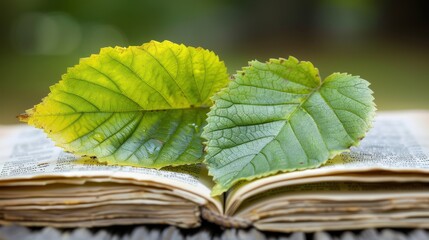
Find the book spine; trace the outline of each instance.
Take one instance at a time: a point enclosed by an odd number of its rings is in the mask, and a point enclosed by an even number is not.
[[[208,209],[204,207],[201,207],[201,210],[202,218],[208,221],[224,227],[231,228],[246,228],[251,226],[252,222],[248,220],[236,217],[226,216],[213,212]]]

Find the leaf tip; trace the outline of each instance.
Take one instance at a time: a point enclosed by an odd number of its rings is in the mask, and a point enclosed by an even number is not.
[[[29,109],[25,111],[25,113],[20,114],[17,116],[16,116],[19,121],[22,122],[29,123],[31,118],[34,114],[35,110],[36,112],[35,107],[36,109],[37,105],[33,108]]]
[[[30,116],[28,113],[24,113],[17,116],[17,117],[20,122],[23,122],[28,123]]]

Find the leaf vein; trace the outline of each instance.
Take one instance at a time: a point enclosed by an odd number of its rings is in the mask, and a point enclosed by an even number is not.
[[[349,138],[353,139],[350,134],[347,130],[344,124],[341,120],[333,107],[326,99],[323,95],[324,94],[320,93],[321,98],[322,98],[329,108],[331,108],[332,111],[338,120],[341,124],[344,130],[349,137]]]
[[[130,67],[126,65],[120,61],[108,54],[106,55],[110,57],[110,58],[121,65],[125,68],[135,76],[142,82],[147,86],[153,90],[161,96],[165,102],[171,106],[173,106],[167,99],[160,91],[156,89],[145,81],[144,81],[142,77],[138,74]]]
[[[148,51],[145,49],[141,49],[145,52],[155,60],[173,81],[178,87],[182,93],[184,97],[188,102],[190,105],[191,103],[188,96],[187,96],[185,92],[182,88],[178,83],[174,77],[173,79],[173,77],[163,64],[153,55]],[[178,62],[177,56],[173,53],[174,59],[175,57],[176,62]],[[173,51],[170,49],[169,47],[170,51]]]
[[[74,112],[78,112],[76,111],[78,110],[71,105],[62,101],[55,99],[51,99],[51,101],[53,101],[68,107],[72,109]]]
[[[172,133],[167,135],[167,139],[163,142],[169,142],[172,138],[177,132],[180,126],[180,124],[177,124],[174,129]],[[154,163],[156,163],[158,159],[158,158],[165,149],[165,144],[160,151],[157,157],[157,158],[154,159]],[[183,118],[183,114],[180,115],[180,120],[177,122],[182,122]]]
[[[142,106],[130,98],[126,95],[115,91],[102,85],[85,79],[77,78],[70,78],[68,79],[72,79],[76,81],[80,81],[93,85],[100,87],[110,92],[118,95],[122,97],[124,97],[136,105],[142,108],[143,108]]]
[[[362,102],[350,97],[350,96],[347,95],[342,92],[338,89],[336,89],[339,94],[349,99],[351,99],[351,100],[361,104],[367,107],[371,107],[370,106]]]
[[[105,77],[111,82],[113,83],[116,88],[119,92],[123,93],[123,92],[120,88],[118,84],[109,76],[96,68],[88,64],[85,64],[89,67]]]
[[[194,67],[192,51],[190,51],[188,50],[190,56],[189,58],[191,65],[191,69],[192,73],[191,74],[193,78],[196,88],[197,86],[199,101],[202,103],[201,89],[203,89],[203,87],[200,89],[198,85],[197,81],[195,77],[194,71]],[[203,83],[204,85],[204,82]]]
[[[71,122],[66,126],[60,130],[56,131],[56,133],[59,133],[65,130],[71,126],[79,120],[83,115],[84,114],[80,113],[80,116]]]
[[[141,114],[139,118],[139,121],[138,119],[133,127],[133,129],[129,134],[128,133],[126,139],[128,140],[123,141],[121,145],[115,149],[115,151],[110,155],[116,154],[116,153],[131,137],[137,130],[143,119],[145,114]],[[141,142],[140,146],[135,148],[134,151],[123,161],[125,162],[129,160],[131,156],[135,154],[138,149],[142,146],[144,142]],[[132,119],[131,123],[134,119]]]
[[[292,132],[297,140],[301,147],[301,148],[306,156],[307,165],[308,163],[309,165],[309,158],[308,153],[307,153],[305,148],[303,146],[300,140],[296,134],[296,133],[293,126],[292,121],[289,121],[289,125],[292,131]]]
[[[79,95],[78,95],[74,93],[58,89],[55,90],[58,91],[62,92],[66,94],[68,94],[81,99],[85,101],[91,105],[97,109],[95,110],[100,110],[97,106],[88,100]],[[78,112],[77,110],[76,112]]]
[[[99,128],[111,119],[114,115],[114,113],[111,113],[109,117],[108,117],[99,124],[98,124],[96,128],[92,129],[92,130],[87,132],[87,133],[80,136],[79,136],[73,140],[70,141],[64,144],[69,144],[79,139],[83,138],[87,136],[98,129]]]
[[[307,95],[312,93],[301,93],[291,92],[284,90],[275,89],[266,87],[267,86],[254,86],[246,84],[244,84],[240,82],[241,83],[236,83],[240,86],[252,88],[261,89],[271,91],[282,93],[284,93],[294,95]]]
[[[110,139],[114,136],[120,132],[126,127],[132,123],[135,119],[136,118],[130,118],[130,120],[125,124],[113,133],[111,134],[107,137],[93,146],[90,147],[93,148],[100,146],[103,143]],[[114,149],[116,150],[108,155],[113,155],[122,145],[122,144],[126,142],[127,141],[123,141],[121,145],[118,147]],[[129,134],[128,136],[130,136]]]
[[[329,151],[329,149],[326,143],[323,135],[320,128],[312,114],[309,112],[307,110],[304,105],[301,109],[309,116],[310,116],[310,117],[316,126],[319,134],[322,140],[322,141],[324,144],[326,150]]]

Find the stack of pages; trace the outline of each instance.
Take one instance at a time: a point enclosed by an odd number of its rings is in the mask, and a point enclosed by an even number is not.
[[[429,227],[429,111],[408,111],[402,112],[378,113],[374,126],[359,147],[352,148],[350,152],[339,155],[320,168],[279,174],[239,184],[220,198],[209,195],[214,184],[202,165],[177,167],[158,170],[125,166],[110,166],[99,163],[92,159],[81,159],[58,148],[39,130],[24,125],[0,127],[0,224],[18,224],[30,226],[79,227],[137,224],[169,224],[187,228],[199,226],[203,219],[228,227],[255,227],[261,230],[278,231],[306,231],[356,229],[370,227]]]

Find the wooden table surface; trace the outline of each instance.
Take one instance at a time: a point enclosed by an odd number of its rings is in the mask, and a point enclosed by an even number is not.
[[[157,239],[168,240],[191,240],[204,239],[232,240],[236,239],[249,240],[253,239],[262,240],[266,239],[299,240],[329,240],[333,239],[344,240],[373,240],[377,239],[386,240],[429,240],[429,231],[421,229],[368,229],[356,231],[303,233],[299,232],[285,234],[262,232],[255,229],[220,229],[219,227],[211,225],[205,225],[196,229],[181,229],[170,226],[130,226],[120,227],[98,228],[57,229],[53,228],[28,228],[20,226],[0,226],[0,240],[47,240],[51,239],[60,240],[86,240],[90,239],[103,240],[138,240],[142,239],[147,240]]]

